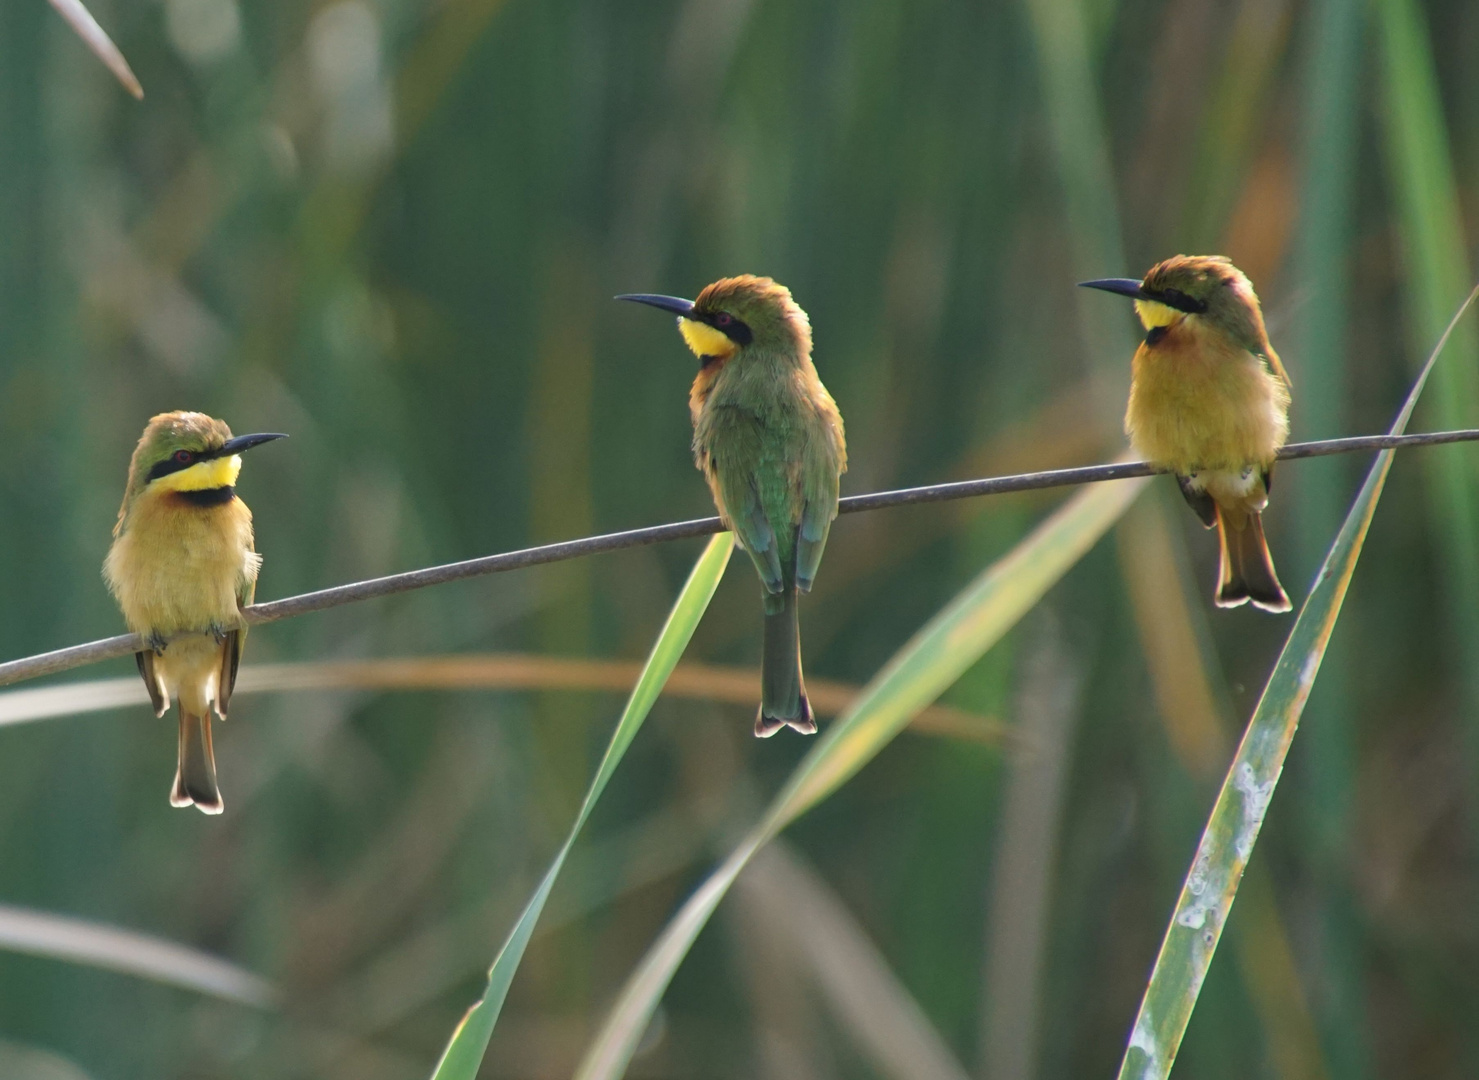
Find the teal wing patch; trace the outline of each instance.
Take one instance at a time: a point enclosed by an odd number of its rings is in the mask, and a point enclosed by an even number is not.
[[[716,468],[714,476],[735,531],[742,545],[750,556],[768,593],[779,593],[786,587],[775,532],[765,515],[758,492],[753,482],[744,477],[726,477],[722,470]]]
[[[803,592],[810,592],[822,557],[835,511],[835,499],[830,506],[819,502],[807,502],[798,534],[796,569],[796,586]]]
[[[804,502],[797,539],[796,586],[803,592],[810,591],[825,548],[831,523],[837,514],[841,465],[836,451],[830,441],[814,440],[809,446],[802,481]]]

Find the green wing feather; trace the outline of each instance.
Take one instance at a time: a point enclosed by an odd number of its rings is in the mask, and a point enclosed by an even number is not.
[[[796,563],[796,585],[802,592],[809,592],[819,567],[832,523],[836,516],[839,496],[839,473],[835,460],[828,460],[826,455],[814,454],[806,464],[803,477],[804,505],[798,535]]]
[[[715,407],[707,414],[696,439],[696,446],[705,463],[705,470],[718,500],[744,548],[750,556],[767,591],[774,594],[786,587],[781,541],[789,530],[775,528],[770,510],[765,472],[761,467],[766,458],[765,433],[758,417],[746,410],[734,407]]]
[[[808,592],[817,572],[837,509],[840,472],[846,467],[841,421],[834,404],[818,382],[812,396],[798,395],[792,381],[773,378],[747,386],[753,392],[747,404],[712,401],[699,417],[695,433],[695,449],[719,501],[756,566],[769,594],[794,586]]]

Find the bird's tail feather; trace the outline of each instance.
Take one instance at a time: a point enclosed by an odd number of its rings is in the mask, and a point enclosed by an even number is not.
[[[765,595],[762,659],[762,700],[754,728],[756,737],[769,737],[786,725],[803,734],[814,734],[817,729],[805,690],[801,665],[796,588],[788,585],[781,593]]]
[[[1235,607],[1249,601],[1262,610],[1278,613],[1291,611],[1292,604],[1278,579],[1261,524],[1261,513],[1254,511],[1240,511],[1218,505],[1217,524],[1221,549],[1219,585],[1215,600],[1218,607]]]
[[[184,807],[194,805],[205,814],[220,814],[224,808],[217,782],[212,743],[211,721],[209,710],[198,716],[185,708],[182,701],[179,708],[179,734],[177,771],[170,800],[174,807]]]

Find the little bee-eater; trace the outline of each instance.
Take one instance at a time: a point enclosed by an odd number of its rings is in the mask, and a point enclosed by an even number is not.
[[[679,331],[701,365],[689,395],[695,463],[706,477],[721,519],[736,535],[756,567],[764,589],[762,699],[753,731],[766,738],[786,725],[806,735],[817,730],[802,678],[796,592],[810,592],[838,505],[839,479],[847,464],[842,417],[812,365],[810,322],[787,289],[768,278],[745,275],[711,283],[693,300],[639,293],[619,297],[676,313]]]
[[[226,423],[197,412],[171,412],[152,417],[132,455],[126,491],[103,574],[131,629],[144,637],[147,648],[137,654],[137,663],[157,716],[164,716],[172,696],[179,699],[178,765],[170,800],[176,808],[192,805],[210,815],[223,811],[213,756],[210,711],[225,719],[247,630],[240,608],[251,604],[262,557],[255,553],[251,511],[234,492],[244,450],[285,436],[262,434],[233,437]]]
[[[1291,602],[1278,580],[1262,527],[1261,514],[1267,504],[1274,461],[1288,434],[1289,381],[1278,356],[1270,344],[1257,297],[1247,277],[1223,256],[1176,256],[1154,266],[1142,281],[1106,278],[1081,284],[1131,297],[1146,334],[1133,359],[1131,392],[1124,426],[1133,447],[1148,463],[1174,473],[1184,497],[1207,528],[1217,527],[1221,549],[1216,605],[1231,608],[1247,602],[1270,612],[1289,612]]]

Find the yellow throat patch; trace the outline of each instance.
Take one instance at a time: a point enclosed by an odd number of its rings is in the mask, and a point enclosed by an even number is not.
[[[1168,326],[1184,318],[1186,313],[1152,300],[1135,299],[1134,304],[1137,315],[1147,331],[1159,327]]]
[[[704,323],[685,317],[680,317],[678,323],[680,331],[687,345],[698,358],[710,357],[721,360],[729,358],[737,349],[736,343],[720,331]]]
[[[241,467],[241,458],[238,454],[226,457],[207,460],[158,478],[150,483],[150,489],[162,491],[187,491],[210,490],[234,486]]]

